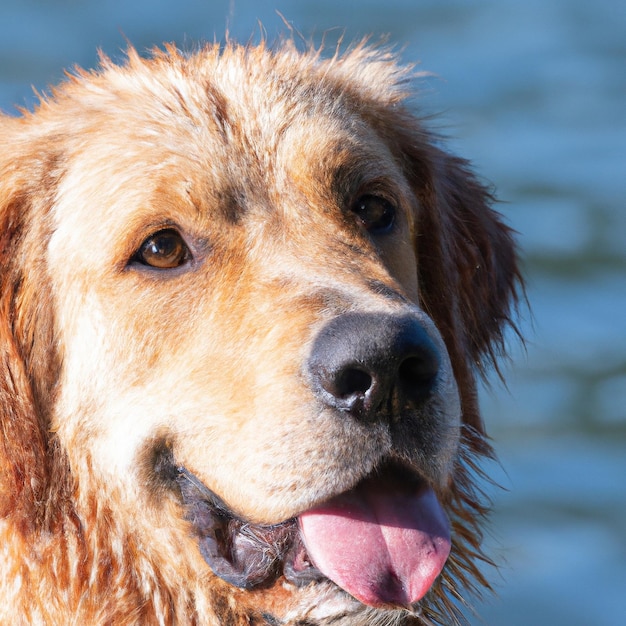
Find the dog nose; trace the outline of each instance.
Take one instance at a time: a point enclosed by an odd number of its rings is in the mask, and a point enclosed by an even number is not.
[[[438,351],[421,322],[412,315],[395,316],[383,314],[367,314],[349,313],[337,317],[323,327],[315,339],[308,363],[309,373],[314,391],[325,404],[362,421],[395,420],[404,412],[418,408],[432,392],[436,381],[440,363]]]

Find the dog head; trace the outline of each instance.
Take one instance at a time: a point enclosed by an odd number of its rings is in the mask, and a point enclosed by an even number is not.
[[[406,74],[388,53],[358,46],[342,57],[325,60],[287,44],[278,50],[230,46],[183,55],[170,47],[146,61],[130,50],[128,63],[120,68],[105,60],[99,73],[78,73],[32,113],[3,121],[0,232],[4,451],[3,514],[31,533],[68,500],[88,526],[91,502],[98,501],[143,545],[156,569],[175,544],[175,559],[211,588],[211,569],[242,604],[261,606],[281,620],[295,614],[361,614],[370,605],[370,624],[396,610],[450,611],[443,587],[479,575],[472,560],[479,549],[482,508],[469,477],[475,454],[489,454],[475,398],[475,372],[499,351],[519,279],[511,233],[489,206],[491,198],[463,161],[446,153],[402,104]],[[150,534],[160,536],[163,548],[148,549]]]

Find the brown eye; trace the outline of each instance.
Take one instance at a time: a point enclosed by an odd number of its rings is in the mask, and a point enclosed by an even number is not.
[[[352,212],[358,217],[368,231],[373,234],[382,234],[388,232],[391,228],[394,222],[395,214],[395,208],[392,203],[381,197],[373,195],[363,195],[351,207]]]
[[[190,252],[182,237],[178,231],[172,228],[168,228],[157,232],[148,237],[142,244],[132,260],[135,263],[158,269],[171,269],[183,265],[190,260],[191,256]]]

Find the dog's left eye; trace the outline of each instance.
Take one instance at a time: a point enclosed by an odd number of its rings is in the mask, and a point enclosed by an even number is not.
[[[158,269],[172,269],[185,264],[191,259],[191,254],[187,246],[179,232],[172,228],[167,228],[159,231],[146,238],[138,250],[132,258],[132,262]]]
[[[373,234],[382,234],[389,231],[394,223],[395,215],[395,208],[393,204],[384,198],[374,195],[369,194],[360,197],[351,207],[352,212],[358,217],[368,231]]]

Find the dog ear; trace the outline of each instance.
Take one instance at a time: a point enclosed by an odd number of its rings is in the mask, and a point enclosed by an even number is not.
[[[482,433],[483,429],[475,395],[475,372],[484,373],[486,364],[497,366],[496,359],[504,353],[505,331],[508,326],[515,328],[512,320],[523,285],[518,263],[516,247],[512,231],[492,207],[494,196],[474,175],[467,161],[453,156],[434,144],[431,138],[412,120],[396,120],[396,141],[399,136],[405,169],[417,199],[415,244],[417,253],[420,296],[422,305],[435,322],[447,345],[457,381],[461,390],[465,423]]]
[[[48,239],[45,208],[51,195],[49,170],[50,162],[34,147],[20,155],[20,137],[9,132],[15,119],[0,119],[0,130],[5,131],[0,155],[0,517],[10,516],[14,523],[26,530],[36,524],[41,517],[50,475],[50,462],[47,413],[51,404],[51,395],[58,366],[54,344],[49,282],[45,269],[45,246]]]
[[[441,294],[459,324],[465,351],[472,362],[480,367],[486,361],[494,361],[503,349],[503,331],[511,322],[512,305],[516,302],[521,278],[518,267],[516,248],[511,229],[503,223],[501,215],[491,208],[494,199],[490,191],[475,178],[466,161],[436,150],[431,161],[434,174],[429,186],[432,191],[425,206],[420,207],[418,232],[420,251],[420,272],[424,286],[429,291],[428,298],[433,307],[441,301]],[[452,280],[440,282],[437,272],[443,270]]]

